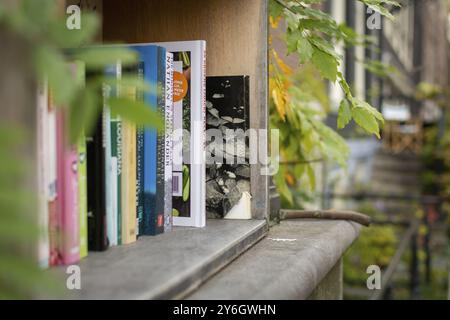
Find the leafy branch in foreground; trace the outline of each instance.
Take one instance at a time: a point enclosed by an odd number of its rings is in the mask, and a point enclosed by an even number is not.
[[[92,43],[99,25],[99,18],[94,13],[84,12],[81,17],[82,28],[78,30],[67,30],[65,17],[58,14],[58,0],[21,0],[0,2],[0,35],[7,34],[18,42],[27,54],[26,61],[20,61],[25,65],[30,66],[36,84],[46,79],[56,106],[68,109],[70,116],[71,141],[75,142],[83,131],[91,130],[104,104],[108,105],[124,118],[140,124],[159,128],[162,122],[158,115],[143,103],[125,97],[111,98],[107,101],[102,101],[101,91],[105,84],[113,84],[125,88],[129,86],[149,91],[151,86],[136,77],[124,77],[119,81],[102,75],[105,67],[120,61],[125,65],[137,63],[137,56],[132,51],[118,47],[87,47]],[[18,249],[29,248],[35,240],[39,230],[33,220],[37,201],[34,189],[21,183],[35,173],[29,159],[25,159],[22,150],[29,145],[33,138],[25,134],[30,129],[12,124],[0,123],[0,298],[31,298],[37,291],[45,296],[47,289],[54,285],[37,266],[36,258]],[[99,76],[85,82],[71,76],[70,64],[76,61],[82,62],[88,71],[98,71]],[[25,135],[25,139],[17,139]]]

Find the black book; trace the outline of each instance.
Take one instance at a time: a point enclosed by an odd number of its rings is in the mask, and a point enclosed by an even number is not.
[[[103,141],[103,113],[97,121],[96,128],[92,135],[87,137],[86,141],[87,147],[87,179],[88,223],[88,249],[94,251],[103,251],[108,248],[108,244],[106,228],[105,177],[105,147]]]
[[[208,131],[207,146],[206,187],[206,209],[208,218],[228,218],[247,219],[250,212],[250,175],[249,152],[249,139],[247,130],[250,129],[249,100],[249,76],[215,76],[206,78],[207,117],[206,122]],[[247,202],[239,210],[238,214],[229,212],[241,201]],[[222,139],[218,141],[209,135],[222,133]],[[213,158],[214,164],[210,164]],[[243,197],[245,192],[247,198]]]

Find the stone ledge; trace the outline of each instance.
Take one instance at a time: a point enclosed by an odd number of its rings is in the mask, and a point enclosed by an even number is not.
[[[105,252],[90,252],[88,257],[80,262],[82,290],[75,294],[64,297],[70,299],[171,299],[183,296],[188,292],[196,288],[209,277],[229,263],[262,238],[267,232],[267,225],[265,220],[247,220],[243,221],[221,220],[208,220],[206,227],[201,229],[181,227],[176,227],[173,231],[154,237],[141,237],[136,243],[111,248]]]
[[[187,298],[190,299],[306,299],[312,294],[314,290],[336,264],[347,249],[359,235],[360,225],[346,221],[318,220],[286,220],[271,229],[266,237],[213,277]]]

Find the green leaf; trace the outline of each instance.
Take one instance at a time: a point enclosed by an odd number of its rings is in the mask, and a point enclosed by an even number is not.
[[[338,69],[338,63],[336,59],[332,56],[320,50],[315,49],[312,57],[312,61],[314,65],[319,71],[322,76],[323,77],[330,80],[330,81],[335,82],[336,80]]]
[[[306,164],[306,171],[308,178],[311,192],[312,190],[313,192],[316,188],[316,181],[315,174],[313,168],[309,163],[307,166]]]
[[[164,128],[164,121],[159,114],[143,102],[125,98],[117,98],[113,97],[108,100],[107,104],[110,108],[112,113],[118,114],[123,118],[137,125],[139,125],[156,128],[156,129],[160,130]]]
[[[339,129],[341,129],[345,128],[352,118],[351,108],[349,103],[347,99],[343,99],[340,104],[338,114],[337,125]]]
[[[384,124],[384,119],[382,115],[378,110],[373,107],[368,103],[364,101],[358,99],[354,99],[354,104],[365,109],[377,120],[381,123]]]
[[[104,84],[112,86],[110,87],[117,86],[127,89],[128,88],[132,88],[138,91],[145,92],[152,94],[157,94],[156,86],[152,86],[144,80],[136,76],[131,76],[123,75],[119,80],[115,77],[107,76],[109,77],[101,77],[98,82]]]
[[[288,55],[292,53],[297,51],[297,48],[298,42],[301,36],[301,33],[297,30],[291,30],[289,27],[286,34],[287,53]]]
[[[79,29],[69,30],[66,25],[66,21],[64,19],[55,21],[49,24],[47,32],[48,32],[48,36],[54,43],[60,47],[67,48],[76,48],[89,43],[95,35],[98,29],[100,23],[98,18],[96,14],[87,12],[83,12],[81,16],[81,28]]]
[[[297,51],[299,55],[300,63],[303,64],[310,60],[311,60],[314,50],[308,39],[302,36],[298,39],[297,44]]]
[[[356,107],[352,109],[352,114],[353,118],[358,125],[366,131],[371,134],[375,134],[380,139],[379,126],[377,121],[373,116],[367,109],[360,107]]]
[[[278,18],[283,12],[284,8],[280,3],[275,0],[270,0],[269,3],[269,14],[274,18]]]
[[[331,56],[338,62],[339,62],[341,58],[335,49],[331,42],[317,36],[315,36],[308,38],[312,45],[313,45],[318,49]]]
[[[347,98],[347,99],[351,99],[353,98],[352,95],[351,90],[349,85],[344,77],[341,72],[338,72],[338,75],[339,83]]]
[[[76,80],[72,77],[67,75],[71,74],[68,63],[65,59],[61,52],[53,48],[44,46],[38,46],[32,54],[33,63],[40,79],[47,78],[49,86],[51,89],[56,105],[61,105],[69,104],[73,97],[76,91]]]
[[[138,62],[138,58],[137,53],[132,50],[124,48],[116,47],[99,47],[95,48],[88,48],[72,52],[73,58],[76,60],[80,60],[84,62],[87,69],[102,69],[109,65],[113,65],[120,61],[123,66],[131,65]]]
[[[83,131],[89,134],[93,131],[98,116],[101,110],[101,105],[98,100],[98,94],[90,88],[85,88],[87,89],[81,91],[77,96],[70,109],[70,136],[71,142],[76,142]]]

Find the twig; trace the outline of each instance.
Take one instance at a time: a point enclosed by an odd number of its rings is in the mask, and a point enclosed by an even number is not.
[[[366,227],[370,226],[371,222],[371,218],[369,216],[356,212],[351,211],[331,210],[294,210],[280,209],[280,220],[291,219],[318,219],[341,220],[347,220],[356,222]]]
[[[278,164],[283,165],[293,165],[304,164],[315,163],[324,162],[325,160],[320,158],[319,159],[303,160],[296,160],[286,161],[282,161]]]

